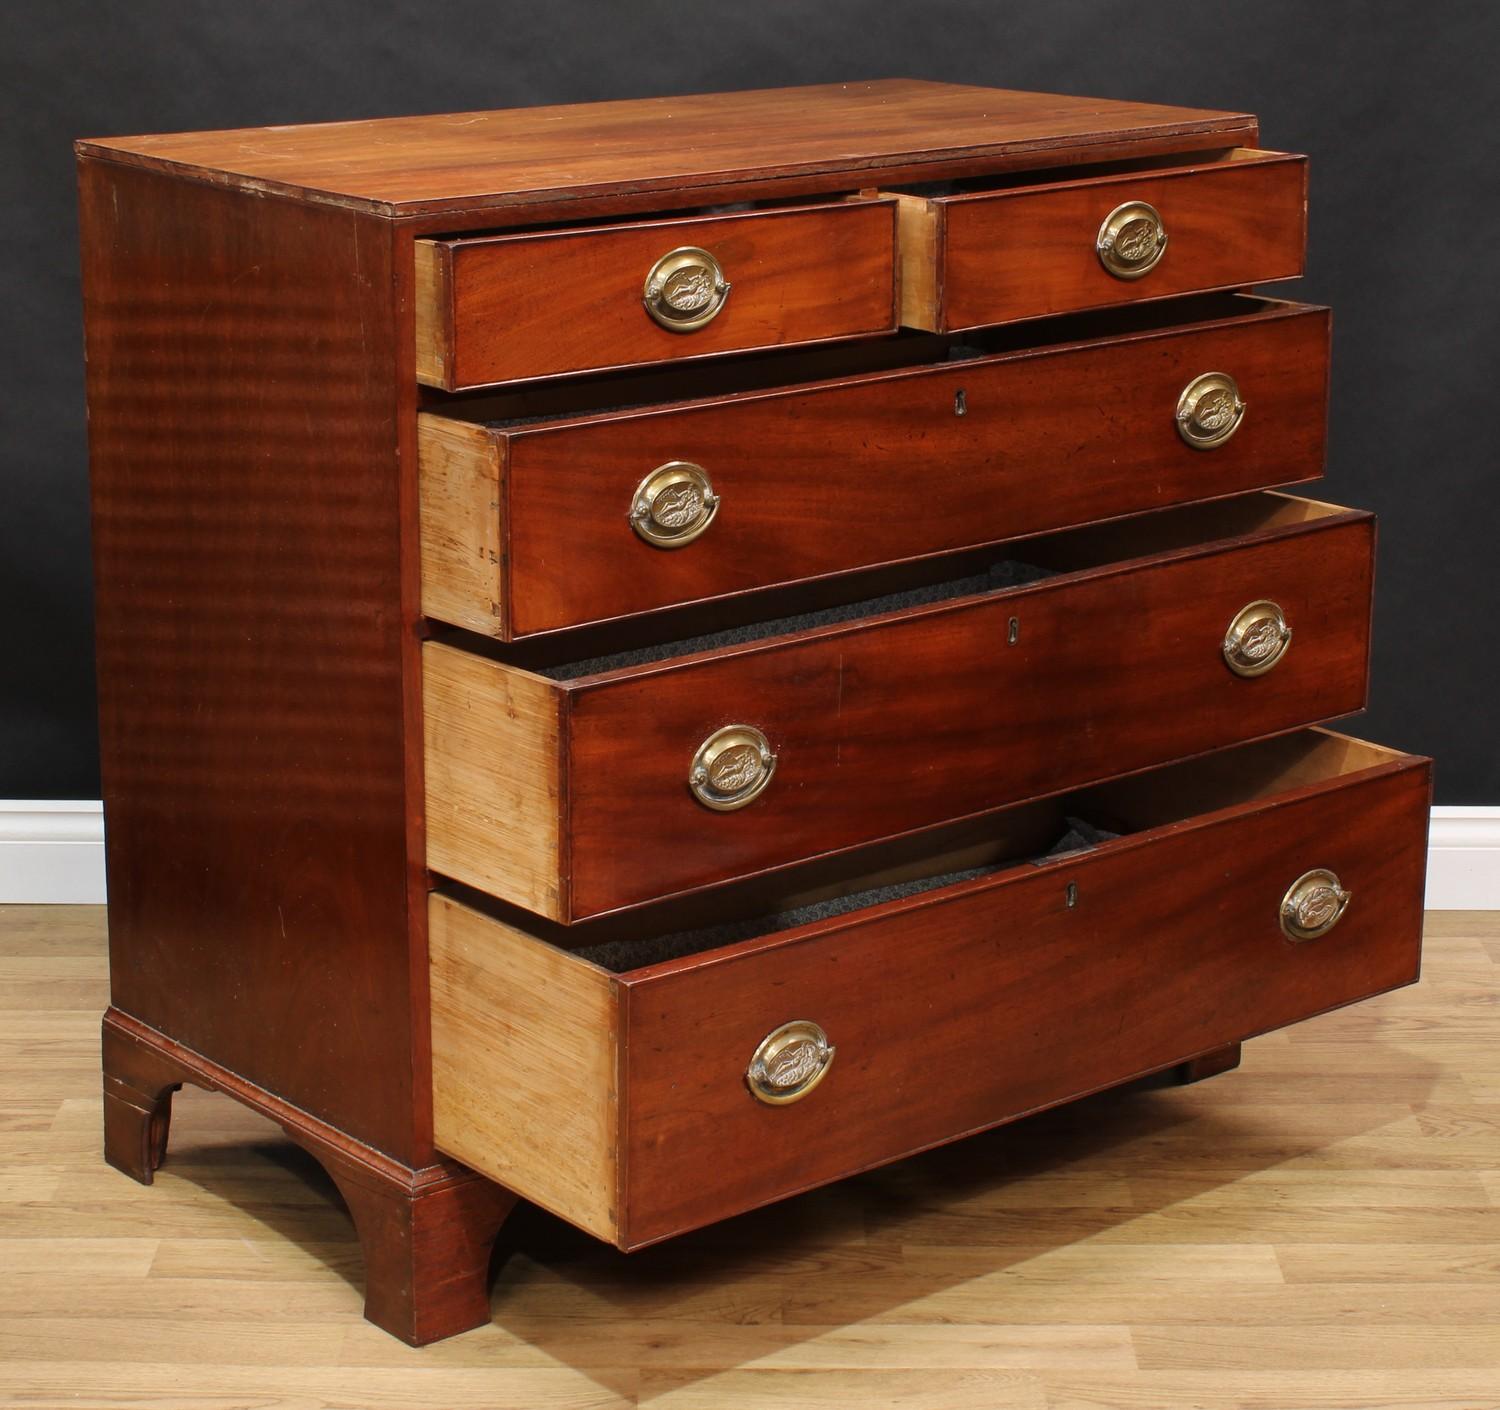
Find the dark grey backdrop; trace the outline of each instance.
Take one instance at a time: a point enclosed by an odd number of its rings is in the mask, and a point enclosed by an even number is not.
[[[0,202],[0,439],[5,491],[0,523],[0,587],[12,625],[0,675],[0,797],[97,797],[84,419],[70,139],[74,137],[328,120],[902,75],[1259,112],[1265,144],[1312,156],[1310,273],[1295,292],[1336,308],[1330,469],[1323,496],[1379,511],[1381,525],[1372,706],[1359,732],[1437,757],[1439,801],[1500,803],[1500,752],[1495,743],[1500,604],[1495,558],[1500,261],[1500,4],[1477,3],[1142,3],[1138,0],[940,0],[905,5],[894,0],[534,0],[203,3],[199,0],[55,1],[44,6],[6,6],[0,21],[0,135],[6,176]]]

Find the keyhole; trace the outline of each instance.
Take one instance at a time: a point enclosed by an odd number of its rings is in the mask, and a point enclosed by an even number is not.
[[[956,391],[954,399],[954,415],[960,417],[966,415],[967,408],[966,399],[966,391],[961,388]]]
[[[1007,644],[1012,645],[1017,644],[1019,637],[1019,619],[1016,617],[1010,617],[1009,622]]]
[[[1065,893],[1065,901],[1066,907],[1070,909],[1076,907],[1078,898],[1078,887],[1076,882],[1070,882],[1066,884]]]

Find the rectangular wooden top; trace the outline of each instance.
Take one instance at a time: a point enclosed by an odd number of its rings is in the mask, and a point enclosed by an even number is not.
[[[849,174],[845,186],[878,182],[922,166],[944,175],[958,162],[989,171],[1255,143],[1256,120],[1245,114],[1022,92],[903,79],[870,82],[283,127],[81,140],[80,155],[162,169],[193,178],[395,215],[420,215],[669,190],[724,190],[772,181]]]

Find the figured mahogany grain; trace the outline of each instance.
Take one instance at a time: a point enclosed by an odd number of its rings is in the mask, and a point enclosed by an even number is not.
[[[897,1157],[1188,1059],[1418,978],[1429,785],[1427,761],[1409,758],[1373,773],[1113,842],[1093,852],[1007,873],[759,942],[621,977],[627,1107],[623,1247],[637,1247]],[[744,1070],[761,1037],[792,1017],[819,1022],[838,1051],[827,1076],[811,1095],[788,1107],[763,1106],[745,1091]],[[1354,895],[1342,920],[1322,939],[1294,945],[1279,930],[1277,907],[1290,882],[1314,866],[1331,867]]]
[[[711,217],[594,226],[568,231],[458,240],[433,246],[439,269],[417,311],[418,363],[421,381],[450,390],[556,375],[889,332],[895,329],[895,203],[873,200]],[[720,313],[704,326],[684,333],[663,328],[648,315],[641,298],[646,277],[659,258],[684,245],[705,248],[717,259],[731,287]]]
[[[570,703],[567,774],[572,848],[571,913],[582,916],[704,885],[1358,710],[1365,705],[1374,521],[1354,515],[1263,538],[1044,583],[992,598],[661,667],[578,684]],[[776,779],[753,805],[733,813],[706,813],[685,787],[688,764],[699,741],[726,723],[748,723],[764,731],[779,759]],[[1279,602],[1295,632],[1292,648],[1268,675],[1246,680],[1228,671],[1219,648],[1229,622],[1245,604],[1263,598]],[[1007,645],[1010,618],[1017,621],[1017,644]]]
[[[974,193],[935,199],[939,223],[936,309],[914,326],[945,331],[1294,277],[1302,273],[1306,256],[1306,158],[1272,153],[1240,153],[1235,160],[982,194]],[[1140,200],[1157,207],[1169,240],[1158,265],[1136,280],[1122,280],[1110,274],[1097,257],[1095,243],[1101,223],[1119,204]]]
[[[992,170],[1255,143],[1256,120],[1245,114],[897,79],[868,82],[282,127],[92,139],[79,145],[87,153],[242,187],[296,193],[306,200],[358,206],[390,214],[420,214],[655,191],[679,193],[817,176],[826,189],[913,178],[913,168],[949,165]]]
[[[431,448],[432,502],[448,510],[432,541],[453,545],[454,572],[428,596],[433,615],[509,639],[992,542],[1145,510],[1314,478],[1324,469],[1329,320],[1324,309],[1244,300],[1244,314],[1150,332],[792,387],[487,432],[489,442],[468,440],[466,481],[489,477],[501,522],[440,493],[446,465]],[[636,486],[649,471],[673,459],[701,464],[722,501],[710,530],[687,547],[663,551],[638,538],[626,519]],[[1173,416],[1183,386],[1209,369],[1232,372],[1251,407],[1232,440],[1207,453],[1184,444]],[[498,532],[507,546],[491,569],[489,544]],[[433,415],[423,419],[436,427],[454,424]]]
[[[1429,761],[1313,729],[1178,765],[1060,801],[1061,812],[1103,818],[1123,835],[1087,850],[1031,863],[1001,815],[985,852],[958,860],[936,847],[913,875],[939,875],[960,864],[994,868],[963,882],[615,973],[564,950],[574,933],[487,913],[478,899],[433,895],[433,994],[443,1009],[445,1060],[435,1073],[440,1105],[467,1115],[439,1133],[439,1145],[500,1180],[520,1179],[562,1217],[628,1249],[1053,1103],[1155,1071],[1167,1082],[1197,1081],[1235,1066],[1243,1038],[1416,977]],[[793,1016],[823,1023],[838,1051],[826,1082],[799,1104],[772,1110],[750,1099],[743,1072],[759,1039]],[[1355,898],[1334,931],[1320,940],[1293,945],[1278,929],[1279,902],[1291,881],[1315,865],[1332,867]],[[485,1018],[517,984],[564,999],[556,1014],[524,1001],[518,1026]],[[574,1093],[550,1126],[536,1096],[546,1088]],[[842,890],[860,892],[880,877],[851,870]],[[641,915],[642,939],[672,922]]]
[[[569,848],[565,873],[544,853],[540,873],[515,874],[516,857],[497,828],[494,856],[474,844],[473,824],[505,805],[506,789],[487,780],[492,768],[445,772],[440,790],[429,777],[430,865],[447,875],[556,920],[571,921],[693,890],[1357,710],[1365,700],[1374,526],[1372,516],[1267,495],[1224,506],[1222,517],[1238,536],[1132,559],[1135,533],[1165,532],[1154,516],[1115,529],[1110,562],[1021,588],[554,682],[435,641],[424,647],[429,678],[494,677],[493,689],[468,692],[481,719],[456,712],[459,694],[436,690],[426,728],[435,740],[483,731],[486,759],[503,760],[526,746],[528,721],[496,706],[508,677],[557,694],[560,740],[549,752],[558,772],[547,780]],[[713,731],[732,722],[760,728],[778,757],[776,778],[754,804],[733,812],[708,812],[686,787],[692,753]],[[1278,601],[1294,631],[1293,646],[1270,673],[1248,680],[1229,672],[1219,645],[1239,609],[1263,597]],[[1068,568],[1068,535],[1032,546]],[[445,841],[450,817],[467,829],[463,848]],[[1285,518],[1247,533],[1246,526],[1262,510]]]
[[[425,1042],[425,954],[414,971],[408,917],[408,786],[421,750],[408,734],[403,652],[414,656],[401,538],[414,530],[414,497],[398,483],[402,352],[395,313],[396,235],[388,221],[347,211],[245,195],[148,171],[84,160],[81,181],[99,699],[114,1004],[123,1011],[369,1145],[417,1165],[430,1155]]]

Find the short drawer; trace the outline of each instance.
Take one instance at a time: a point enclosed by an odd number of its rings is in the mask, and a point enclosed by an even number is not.
[[[989,837],[892,877],[855,877],[810,896],[790,892],[757,923],[593,944],[575,930],[560,938],[433,894],[430,909],[434,1131],[439,1148],[588,1231],[628,1250],[1416,980],[1419,966],[1429,782],[1427,762],[1317,730],[1252,745],[996,819]],[[1026,861],[1061,832],[1093,826],[1092,846]]]
[[[972,328],[1061,313],[1294,277],[1303,273],[1306,236],[1306,159],[1302,156],[1235,148],[1219,159],[1062,181],[932,197],[910,195],[901,197],[901,321],[905,326],[942,331]]]
[[[1317,477],[1324,466],[1329,324],[1327,309],[1225,294],[1190,304],[1070,320],[1061,342],[1016,349],[999,333],[951,355],[946,341],[917,339],[925,358],[914,366],[857,371],[809,382],[662,404],[682,392],[651,378],[624,394],[634,409],[559,416],[556,391],[488,400],[466,411],[420,417],[422,604],[427,615],[507,640],[1010,539],[1069,526]],[[1215,372],[1232,379],[1241,407],[1210,434],[1189,441],[1180,413]]]
[[[882,597],[599,658],[525,669],[440,641],[424,645],[427,853],[433,871],[566,922],[704,887],[1357,710],[1365,703],[1374,521],[1371,515],[1265,493],[1030,541],[1011,559]]]
[[[417,380],[450,391],[521,380],[890,332],[895,328],[895,201],[866,199],[784,209],[416,242]]]

